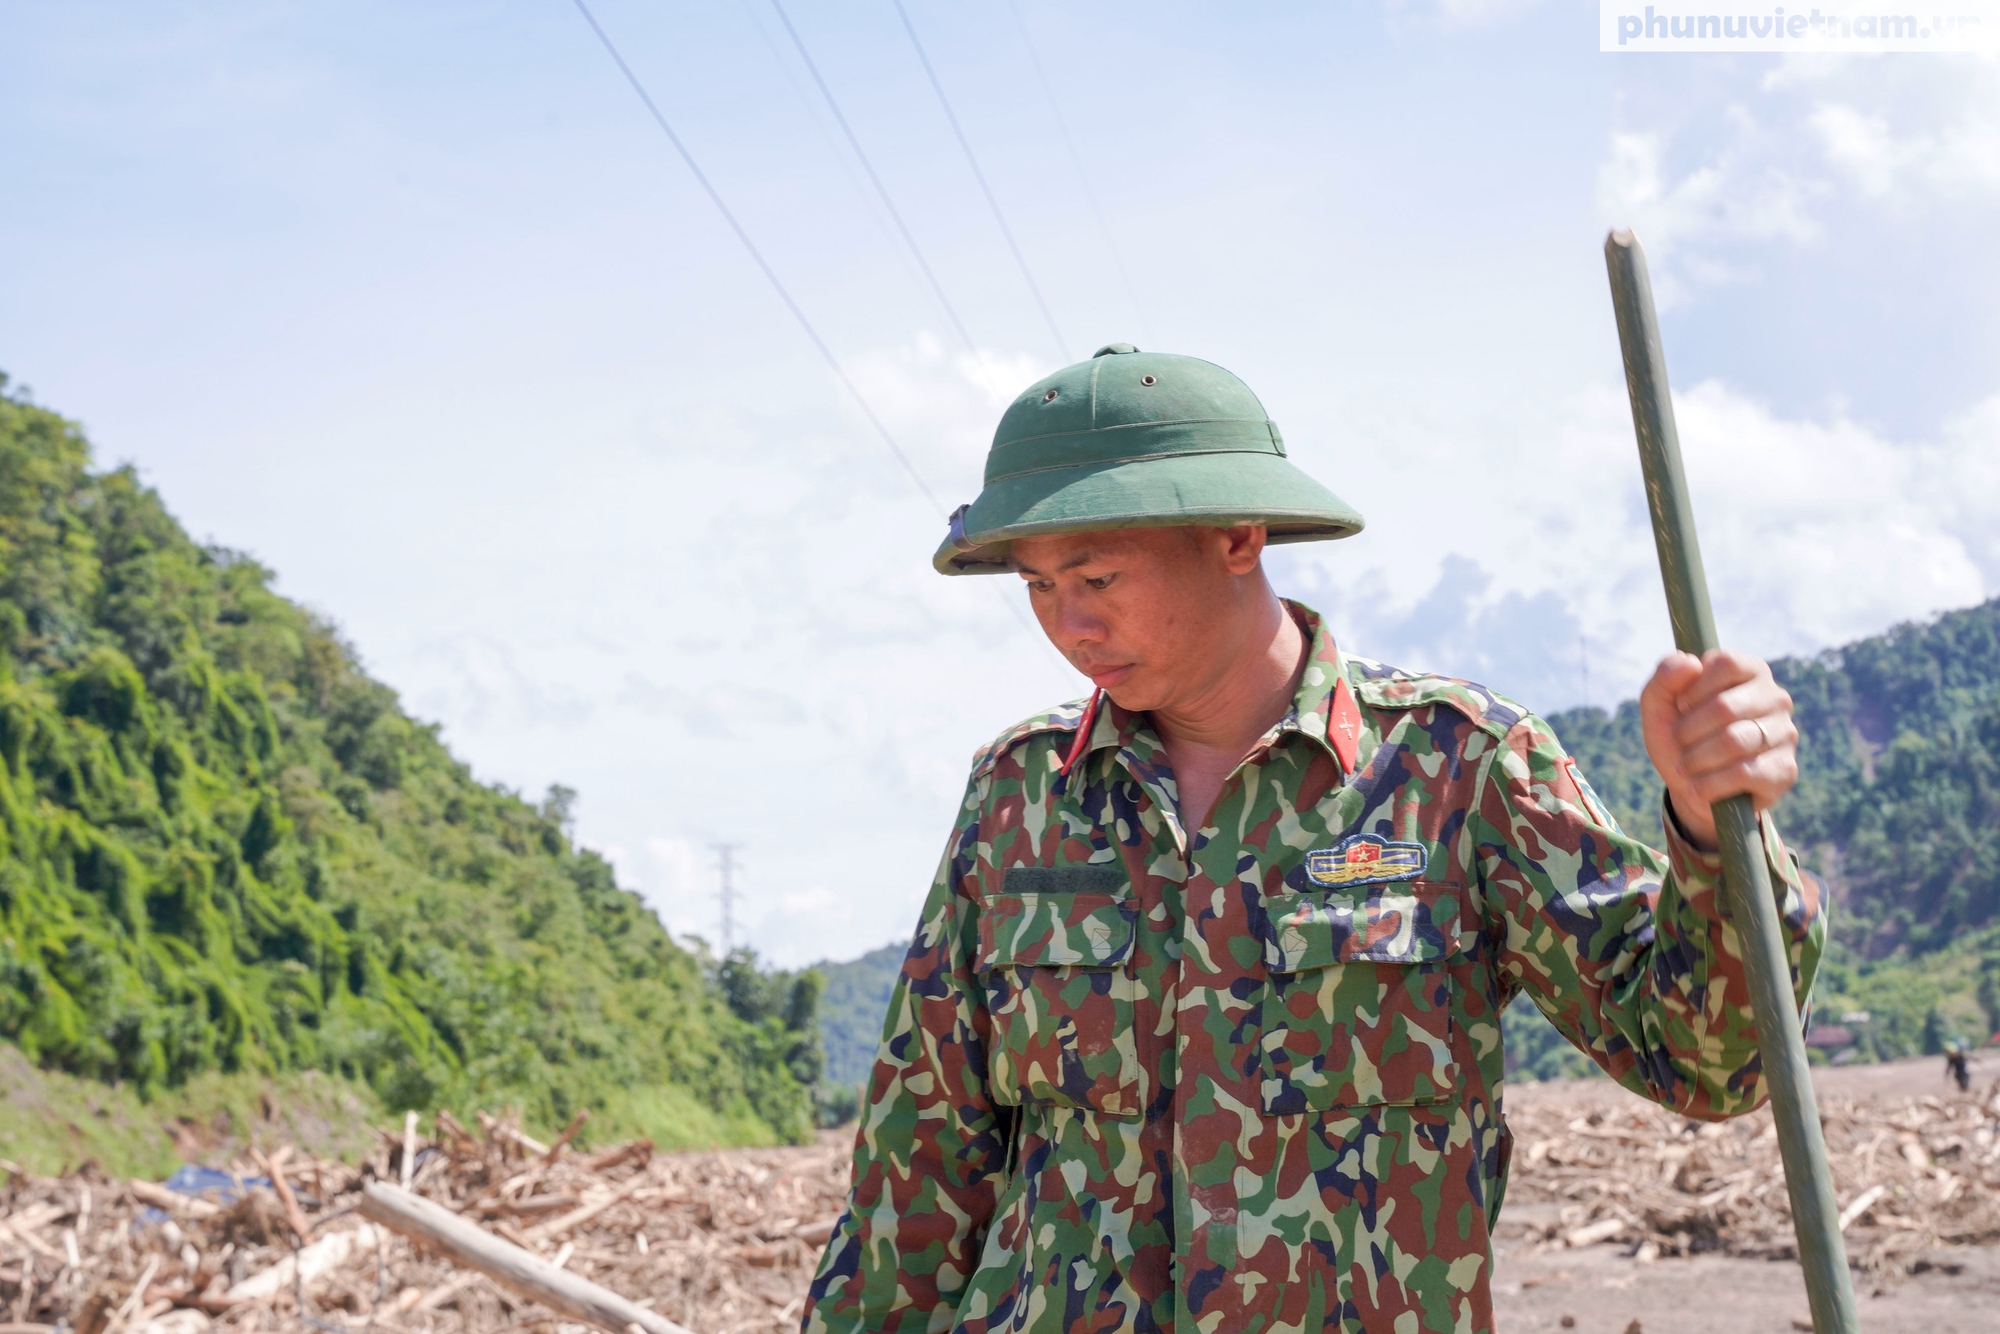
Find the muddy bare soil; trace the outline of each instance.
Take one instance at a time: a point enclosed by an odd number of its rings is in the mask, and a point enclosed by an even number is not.
[[[1579,1334],[1620,1334],[1691,1330],[1711,1334],[1782,1334],[1811,1328],[1801,1271],[1795,1262],[1710,1253],[1645,1259],[1626,1241],[1571,1247],[1548,1240],[1565,1225],[1561,1204],[1538,1190],[1537,1167],[1517,1155],[1514,1179],[1496,1238],[1494,1294],[1498,1329],[1505,1334],[1572,1330]],[[1883,1271],[1855,1275],[1860,1326],[1871,1334],[2000,1334],[2000,1246],[1935,1245],[1926,1247]],[[1943,1081],[1941,1060],[1928,1059],[1816,1072],[1822,1100],[1850,1098],[1889,1107],[1905,1105],[1909,1099],[1956,1095]],[[1555,1113],[1583,1113],[1625,1096],[1602,1081],[1562,1081],[1508,1089],[1509,1121],[1529,1121]],[[2000,1075],[2000,1056],[1986,1054],[1974,1064],[1975,1090],[1984,1090]]]
[[[1617,1245],[1607,1244],[1559,1253],[1539,1252],[1521,1240],[1526,1224],[1553,1220],[1552,1206],[1535,1205],[1509,1211],[1496,1242],[1495,1304],[1498,1330],[1505,1334],[1573,1329],[1578,1334],[1625,1334],[1636,1320],[1646,1332],[1700,1331],[1704,1334],[1783,1334],[1809,1328],[1806,1294],[1798,1267],[1793,1263],[1708,1255],[1637,1264]],[[2000,1247],[1947,1247],[1930,1251],[1919,1261],[1922,1271],[1883,1286],[1864,1281],[1856,1291],[1861,1327],[1870,1334],[1989,1334],[2000,1331]]]

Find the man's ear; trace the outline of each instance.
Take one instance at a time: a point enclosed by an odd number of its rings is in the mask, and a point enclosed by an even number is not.
[[[1244,524],[1218,530],[1223,536],[1222,552],[1225,565],[1230,574],[1239,577],[1250,573],[1259,567],[1262,553],[1267,543],[1267,527],[1260,524]]]

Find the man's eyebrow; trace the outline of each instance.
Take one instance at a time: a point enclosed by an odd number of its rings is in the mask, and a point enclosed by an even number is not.
[[[1067,559],[1058,568],[1058,572],[1066,572],[1084,565],[1098,558],[1098,553],[1086,551]],[[1014,560],[1013,567],[1016,572],[1025,575],[1040,576],[1043,572]]]

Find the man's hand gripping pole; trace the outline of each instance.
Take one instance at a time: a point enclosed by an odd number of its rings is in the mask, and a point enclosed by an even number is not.
[[[1858,1326],[1835,1197],[1793,995],[1788,957],[1757,817],[1748,795],[1718,801],[1713,810],[1733,922],[1742,938],[1751,1001],[1816,1334],[1855,1334]],[[1631,231],[1612,231],[1605,252],[1646,491],[1676,646],[1698,658],[1718,645],[1683,469],[1660,339],[1643,251]]]

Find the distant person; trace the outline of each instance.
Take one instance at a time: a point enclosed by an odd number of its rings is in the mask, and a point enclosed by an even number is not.
[[[1792,704],[1763,661],[1730,651],[1662,660],[1640,699],[1645,743],[1662,780],[1663,852],[1621,832],[1543,721],[1478,684],[1388,667],[1339,647],[1318,612],[1275,596],[1260,561],[1267,543],[1342,538],[1362,528],[1358,513],[1289,463],[1277,428],[1247,386],[1216,365],[1116,344],[1027,388],[1002,415],[978,499],[955,514],[933,564],[942,574],[1016,574],[1048,639],[1097,686],[1090,698],[1026,719],[979,753],[893,1000],[858,1132],[851,1201],[820,1262],[802,1322],[807,1332],[1364,1331],[1374,1334],[1491,1330],[1491,1242],[1513,1146],[1502,1116],[1502,1009],[1524,992],[1576,1045],[1633,1092],[1694,1118],[1734,1117],[1765,1101],[1743,966],[1722,915],[1712,802],[1741,793],[1765,811],[1796,781]],[[1800,997],[1808,991],[1826,932],[1818,883],[1802,875],[1766,818],[1764,837]],[[1448,538],[1506,517],[1454,512],[1406,461],[1387,457],[1355,474]]]
[[[1955,1080],[1961,1092],[1969,1091],[1970,1086],[1969,1057],[1965,1049],[1959,1043],[1953,1042],[1946,1045],[1944,1053],[1947,1079]]]

